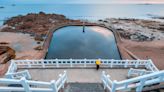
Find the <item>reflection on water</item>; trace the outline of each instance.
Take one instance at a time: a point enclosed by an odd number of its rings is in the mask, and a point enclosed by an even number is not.
[[[65,58],[69,59],[70,58],[78,59],[83,58],[93,59],[97,58],[108,59],[120,59],[120,57],[115,41],[114,37],[112,32],[107,29],[99,27],[93,26],[95,27],[85,27],[85,33],[83,33],[83,28],[80,26],[68,26],[70,27],[66,27],[59,29],[55,32],[54,32],[46,58],[46,59],[50,59],[61,58],[59,59]]]

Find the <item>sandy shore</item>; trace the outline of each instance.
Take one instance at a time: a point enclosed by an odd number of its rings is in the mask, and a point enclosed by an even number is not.
[[[123,44],[122,45],[133,53],[138,57],[141,59],[152,59],[154,63],[159,69],[163,70],[164,68],[164,56],[163,58],[164,54],[164,43],[163,45],[164,39],[163,41],[159,41],[145,42],[136,42],[124,39],[123,42]]]
[[[36,43],[38,42],[34,40],[34,37],[30,36],[30,34],[17,33],[5,32],[0,32],[0,42],[5,42],[9,43],[8,45],[13,49],[16,51],[16,59],[37,59],[38,55],[38,54],[40,51],[33,49],[36,47],[42,44],[42,42],[39,44]]]

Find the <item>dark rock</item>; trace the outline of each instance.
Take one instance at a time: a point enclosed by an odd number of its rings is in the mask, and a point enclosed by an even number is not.
[[[38,41],[44,41],[43,37],[40,35],[35,35],[35,40]]]
[[[43,50],[42,46],[38,46],[33,49],[37,50]]]
[[[30,33],[34,33],[38,35],[46,35],[46,34],[50,28],[57,26],[64,23],[68,23],[75,22],[80,23],[80,20],[73,20],[67,19],[64,15],[54,14],[47,14],[43,12],[39,12],[38,14],[36,13],[30,13],[24,16],[20,15],[15,17],[9,18],[8,19],[4,21],[4,25],[6,25],[7,23],[7,25],[12,27],[13,29],[14,27],[14,31],[12,28],[12,31],[19,32]],[[7,28],[3,29],[6,30],[10,30]]]

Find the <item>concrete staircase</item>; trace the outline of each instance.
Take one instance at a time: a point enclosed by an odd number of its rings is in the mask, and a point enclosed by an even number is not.
[[[64,89],[64,91],[62,92],[105,92],[101,83],[68,83]]]

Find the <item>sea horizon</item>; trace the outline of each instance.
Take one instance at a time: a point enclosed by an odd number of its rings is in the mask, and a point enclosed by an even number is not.
[[[126,18],[145,19],[152,19],[152,17],[153,16],[164,16],[164,12],[160,11],[163,10],[164,10],[164,4],[148,4],[144,3],[146,4],[0,4],[0,7],[2,7],[4,8],[0,8],[1,15],[0,16],[0,25],[2,25],[4,20],[5,20],[12,17],[20,15],[25,15],[29,13],[38,13],[42,11],[42,12],[49,13],[61,14],[66,16],[67,18],[74,19],[80,19],[95,20],[109,18]],[[153,15],[151,16],[149,15]]]

